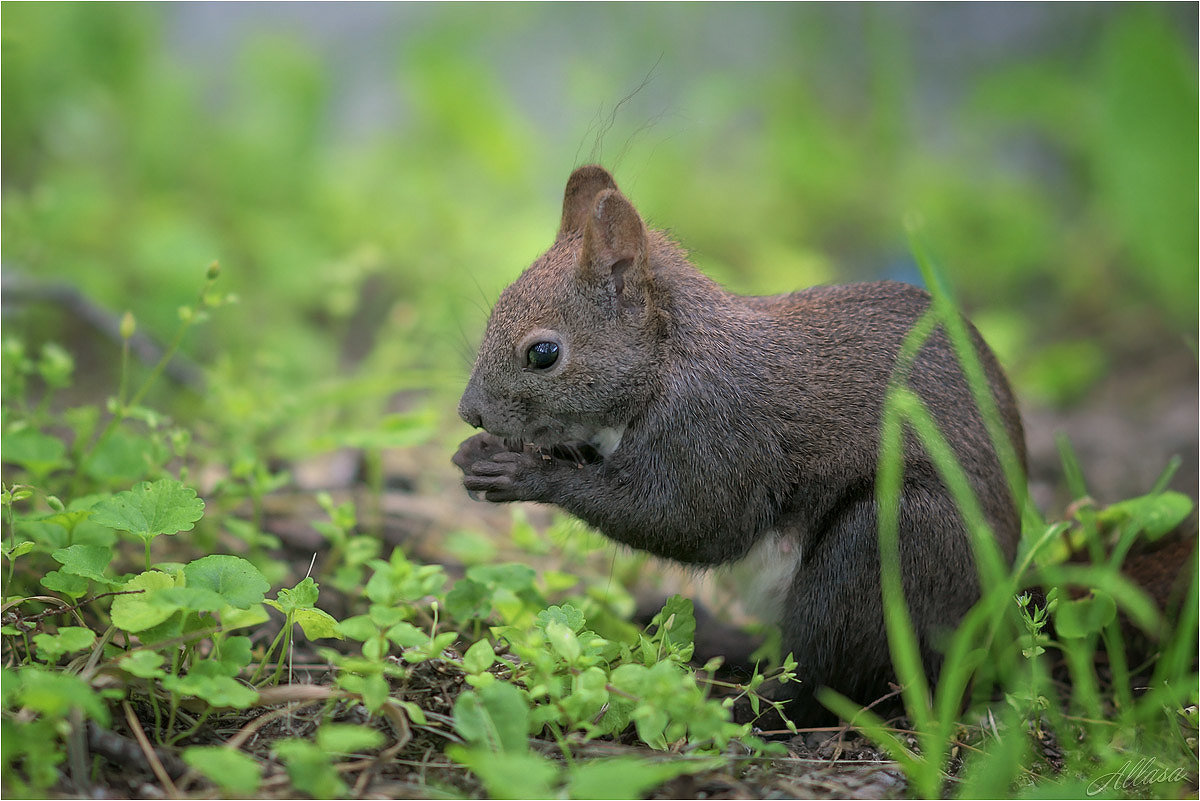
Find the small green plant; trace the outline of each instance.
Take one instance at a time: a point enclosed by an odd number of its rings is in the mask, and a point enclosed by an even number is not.
[[[1159,6],[1086,8],[1068,47],[965,76],[936,142],[899,115],[918,94],[906,29],[924,11],[866,13],[865,62],[839,74],[870,83],[872,103],[844,103],[845,91],[813,92],[809,73],[835,63],[844,37],[819,35],[828,20],[819,6],[747,8],[771,41],[813,31],[805,48],[766,46],[740,82],[698,71],[680,98],[702,118],[749,110],[764,124],[635,134],[646,118],[626,105],[601,136],[591,130],[595,97],[621,97],[647,65],[597,49],[619,69],[586,69],[588,87],[559,110],[566,136],[544,137],[477,45],[517,24],[575,25],[574,7],[502,9],[503,24],[447,6],[402,24],[415,43],[392,76],[415,113],[377,133],[326,125],[339,98],[326,53],[286,34],[250,35],[232,58],[240,80],[214,107],[203,75],[173,57],[161,7],[18,3],[4,8],[4,336],[0,342],[0,552],[3,581],[0,771],[5,796],[99,795],[114,766],[180,755],[186,774],[152,778],[164,796],[372,795],[377,772],[462,795],[639,796],[676,773],[732,764],[728,699],[743,693],[757,711],[763,674],[730,686],[686,666],[688,612],[677,598],[646,631],[629,622],[642,559],[596,552],[598,535],[561,516],[545,530],[517,511],[507,537],[466,517],[450,520],[446,567],[382,544],[396,533],[385,480],[403,473],[406,494],[436,495],[423,464],[449,455],[420,447],[440,436],[464,377],[462,331],[476,331],[489,297],[545,242],[546,186],[593,141],[595,159],[630,171],[650,212],[670,215],[716,277],[740,291],[765,293],[845,278],[832,264],[893,261],[895,220],[911,202],[927,210],[949,262],[973,266],[956,278],[1025,398],[1068,403],[1121,365],[1116,353],[1158,351],[1195,330],[1195,71],[1188,37]],[[1083,470],[1064,441],[1062,459],[1075,505],[1053,524],[1029,513],[1015,568],[987,571],[994,582],[950,646],[935,694],[915,681],[898,597],[888,607],[916,743],[852,707],[839,708],[895,755],[914,795],[1088,795],[1090,783],[1144,754],[1195,782],[1197,585],[1189,585],[1176,619],[1161,616],[1118,572],[1125,556],[1187,515],[1192,503],[1157,484],[1142,497],[1106,506],[1090,501]],[[69,286],[102,309],[140,304],[114,320],[113,358],[72,311],[21,296],[22,278],[52,293]],[[312,498],[295,490],[302,463],[351,447],[360,463],[353,499],[340,485]],[[893,420],[939,450],[919,407],[898,392]],[[598,740],[654,743],[642,758],[590,759]],[[680,27],[665,9],[638,21],[669,52]],[[285,535],[280,516],[325,538],[315,563]],[[1138,665],[1121,622],[1159,637],[1152,662]],[[178,357],[202,362],[205,381],[174,387]],[[122,751],[118,760],[86,756],[93,735]],[[158,334],[167,346],[143,368],[141,346]],[[384,470],[398,448],[418,467]],[[239,270],[204,269],[214,252]],[[1171,783],[1127,790],[1179,794]],[[111,366],[111,399],[95,395]],[[616,15],[598,33],[629,27]]]
[[[1179,716],[1197,700],[1197,673],[1180,654],[1195,652],[1196,580],[1191,582],[1183,619],[1171,630],[1147,692],[1134,699],[1116,610],[1153,635],[1162,631],[1159,614],[1142,591],[1120,573],[1121,562],[1136,538],[1159,538],[1192,513],[1192,502],[1184,496],[1161,491],[1165,476],[1154,493],[1097,512],[1085,506],[1078,509],[1078,530],[1068,523],[1046,524],[1028,504],[1018,563],[1011,572],[1004,568],[967,480],[922,402],[904,386],[904,371],[926,337],[939,325],[947,330],[991,434],[1015,498],[1024,499],[1024,478],[1002,428],[980,366],[961,320],[916,232],[913,248],[933,297],[932,309],[910,335],[901,352],[896,380],[886,400],[877,495],[880,511],[880,541],[885,614],[895,667],[903,688],[904,707],[916,733],[919,751],[914,752],[875,715],[830,692],[823,698],[828,707],[855,723],[903,767],[915,791],[926,797],[942,796],[949,777],[948,760],[969,686],[978,705],[986,705],[993,688],[1000,688],[1010,708],[1000,712],[995,742],[968,762],[963,795],[1004,793],[1023,770],[1028,754],[1027,731],[1053,730],[1060,738],[1077,733],[1085,746],[1072,752],[1072,768],[1082,776],[1130,758],[1129,743],[1108,736],[1113,732],[1140,732],[1139,738],[1186,765],[1194,761],[1190,747],[1180,752]],[[901,434],[906,425],[916,432],[954,497],[972,538],[983,594],[949,642],[936,691],[930,690],[923,672],[898,573],[897,506],[901,463]],[[1064,661],[1071,677],[1069,698],[1063,700],[1051,682],[1047,662],[1050,648]],[[1102,642],[1112,669],[1112,697],[1106,701],[1099,688],[1094,656]],[[1086,541],[1092,564],[1063,564],[1061,543],[1074,538]],[[1086,497],[1080,472],[1064,441],[1064,460],[1079,497]],[[1018,591],[1031,582],[1045,587],[1045,605],[1031,608],[1031,597]],[[1101,519],[1117,532],[1109,554],[1097,533]],[[1052,640],[1043,630],[1052,618],[1058,638]],[[1067,597],[1072,586],[1086,594]]]
[[[627,757],[575,762],[568,758],[561,764],[530,749],[528,731],[533,722],[526,702],[519,690],[507,683],[489,682],[476,690],[460,695],[454,710],[455,727],[465,745],[452,745],[446,751],[451,758],[471,769],[480,779],[492,798],[558,797],[577,798],[633,798],[675,776],[715,767],[720,762],[711,758],[678,758],[669,762]]]

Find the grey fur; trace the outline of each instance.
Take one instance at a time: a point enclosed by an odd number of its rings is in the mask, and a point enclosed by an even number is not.
[[[691,266],[682,250],[659,232],[648,230],[606,170],[592,166],[577,169],[568,183],[560,232],[554,245],[502,293],[493,310],[459,411],[464,420],[486,430],[465,441],[455,456],[467,489],[493,502],[530,501],[557,504],[619,542],[688,564],[713,565],[739,560],[770,531],[785,532],[802,554],[780,622],[802,682],[791,711],[798,721],[817,722],[826,716],[811,694],[825,684],[866,703],[882,694],[892,673],[882,618],[874,490],[882,401],[901,341],[929,303],[927,292],[907,284],[883,282],[821,287],[770,297],[743,297],[726,291]],[[964,527],[955,506],[918,442],[906,440],[900,534],[905,589],[929,674],[938,670],[937,639],[978,599],[978,581]],[[923,346],[908,383],[929,408],[970,478],[1007,561],[1014,557],[1019,531],[1019,514],[945,333],[939,331]],[[1015,401],[995,357],[971,329],[1009,435],[1023,463],[1025,443]],[[526,369],[528,345],[549,337],[560,346],[558,361],[547,370]],[[589,445],[601,430],[624,428],[617,448],[606,457]]]

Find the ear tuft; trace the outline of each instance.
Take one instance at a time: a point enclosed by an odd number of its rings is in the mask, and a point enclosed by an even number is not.
[[[595,199],[603,190],[617,190],[614,179],[608,171],[597,165],[588,165],[577,168],[569,177],[564,194],[562,217],[557,239],[582,230],[590,214],[595,207]]]
[[[632,204],[614,188],[603,189],[596,197],[591,214],[586,220],[582,247],[578,267],[581,281],[594,286],[607,286],[620,309],[645,309],[649,303],[650,281],[647,234],[644,224]]]

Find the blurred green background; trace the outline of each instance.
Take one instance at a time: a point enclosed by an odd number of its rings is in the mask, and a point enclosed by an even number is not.
[[[492,299],[553,240],[565,178],[581,162],[603,162],[652,225],[671,229],[703,269],[737,292],[774,293],[814,284],[883,277],[919,280],[907,248],[904,220],[919,219],[959,298],[1000,353],[1027,405],[1068,408],[1112,375],[1154,353],[1194,350],[1198,298],[1196,5],[1192,4],[710,5],[668,4],[4,4],[2,15],[4,337],[62,341],[102,391],[112,393],[120,350],[53,305],[11,291],[13,280],[70,285],[114,316],[132,310],[141,332],[168,341],[214,258],[223,266],[218,288],[239,298],[187,337],[183,351],[208,371],[203,390],[161,394],[155,400],[199,421],[208,437],[286,457],[337,447],[368,428],[394,445],[437,431],[456,439],[453,410]]]

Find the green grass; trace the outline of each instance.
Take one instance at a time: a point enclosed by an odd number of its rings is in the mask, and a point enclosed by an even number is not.
[[[1121,572],[1122,560],[1136,539],[1159,539],[1193,514],[1192,500],[1157,487],[1151,494],[1104,510],[1100,516],[1118,524],[1119,540],[1097,527],[1095,516],[1085,509],[1076,523],[1094,563],[1068,566],[1054,549],[1073,533],[1066,523],[1047,524],[1028,504],[1023,472],[1006,434],[985,377],[962,320],[919,236],[914,235],[914,251],[934,300],[929,311],[905,340],[884,410],[880,465],[877,481],[884,608],[892,656],[903,691],[904,708],[917,734],[918,752],[913,752],[874,714],[831,692],[825,702],[842,717],[855,721],[903,767],[917,796],[941,798],[954,778],[953,796],[990,797],[1028,772],[1031,731],[1073,741],[1065,773],[1050,792],[1071,795],[1128,764],[1153,755],[1174,781],[1154,792],[1171,792],[1195,769],[1195,740],[1187,741],[1197,702],[1196,663],[1181,656],[1196,649],[1196,570],[1181,566],[1181,577],[1191,577],[1180,620],[1164,626],[1158,608]],[[971,536],[983,595],[952,637],[935,692],[928,685],[904,597],[899,570],[899,500],[903,467],[903,432],[907,426],[918,436],[951,493]],[[1019,506],[1025,506],[1020,557],[1011,573],[1004,565],[969,481],[921,400],[905,386],[908,368],[923,343],[940,326],[948,332]],[[962,722],[962,702],[969,695],[982,700],[987,714],[999,716],[990,743],[964,762],[962,783],[946,766]],[[1117,618],[1118,609],[1152,637],[1164,636],[1150,682],[1135,700],[1124,640]],[[1071,676],[1066,699],[1049,678],[1051,659],[1064,660]],[[1097,668],[1102,648],[1112,676],[1103,692]],[[1029,585],[1042,588],[1046,601],[1041,611],[1022,590]],[[1057,638],[1052,640],[1041,631],[1047,618],[1055,621]],[[1010,706],[992,713],[991,699],[999,694]],[[1075,466],[1076,497],[1087,497]],[[1102,788],[1119,795],[1130,786]],[[1068,601],[1073,588],[1087,593]],[[985,714],[972,708],[967,717]]]
[[[6,276],[75,289],[115,324],[111,341],[37,293],[7,295],[1,364],[4,587],[3,761],[5,794],[70,793],[100,767],[79,761],[86,720],[161,745],[189,768],[183,792],[346,794],[351,753],[405,760],[413,738],[439,736],[439,776],[459,793],[502,793],[518,775],[524,794],[642,793],[677,774],[729,764],[732,738],[760,747],[708,693],[706,673],[688,669],[690,606],[678,599],[646,630],[628,623],[642,560],[611,555],[601,540],[560,519],[547,532],[514,513],[511,531],[456,530],[446,537],[462,575],[380,544],[386,456],[401,451],[442,464],[466,430],[453,414],[490,301],[552,240],[563,180],[589,154],[604,161],[655,226],[669,226],[700,267],[737,291],[767,293],[866,276],[866,264],[919,269],[937,299],[930,322],[946,323],[995,437],[995,417],[953,307],[969,308],[1026,401],[1069,406],[1131,353],[1176,347],[1196,332],[1196,74],[1190,49],[1161,7],[1115,7],[1089,16],[1085,35],[1023,59],[974,68],[936,116],[921,117],[919,12],[870,8],[849,23],[828,8],[723,8],[771,33],[757,58],[720,73],[688,37],[687,9],[619,7],[610,22],[573,7],[501,7],[490,21],[444,6],[393,24],[417,32],[380,58],[389,65],[383,91],[406,112],[388,129],[351,132],[337,125],[336,59],[288,32],[251,33],[231,58],[239,80],[223,95],[164,43],[164,9],[132,5],[8,4],[3,25],[3,263]],[[969,522],[983,572],[984,596],[951,642],[938,688],[925,688],[895,575],[884,574],[890,632],[916,748],[881,720],[830,701],[902,765],[914,796],[1073,795],[1144,757],[1195,786],[1197,584],[1190,583],[1178,619],[1166,620],[1119,571],[1127,554],[1191,513],[1191,501],[1159,486],[1108,507],[1087,502],[1087,467],[1062,446],[1070,511],[1027,509],[1017,567],[1000,567],[964,479],[919,403],[898,384],[890,399],[879,494],[885,522],[899,467],[894,436],[909,425],[925,442]],[[350,446],[364,454],[358,502],[311,492],[303,518],[325,543],[312,577],[279,560],[267,513],[294,465]],[[541,108],[492,64],[535,24],[564,32],[564,101]],[[253,748],[245,725],[284,699],[312,718],[304,736]],[[423,679],[436,663],[466,687],[451,709],[434,712],[394,688]],[[689,760],[594,761],[586,749],[621,732],[640,743],[689,753]],[[1160,639],[1153,665],[1131,665],[1117,612]],[[336,665],[335,675],[306,697],[291,682],[296,652]],[[1145,782],[1107,791],[1173,795],[1180,782]],[[200,365],[203,386],[180,382],[169,355]],[[1049,612],[1016,601],[1027,586],[1053,595]],[[161,344],[168,358],[138,356],[140,335]],[[569,573],[505,561],[543,563],[561,552]],[[1009,482],[1024,497],[1014,456],[1002,454]],[[458,486],[418,481],[419,493],[460,493]],[[1061,767],[1041,757],[1046,741],[1063,749]],[[895,551],[894,527],[883,526],[880,547]],[[905,220],[926,221],[905,247]],[[1035,167],[1011,157],[1029,144]],[[1087,559],[1063,561],[1069,544]]]

